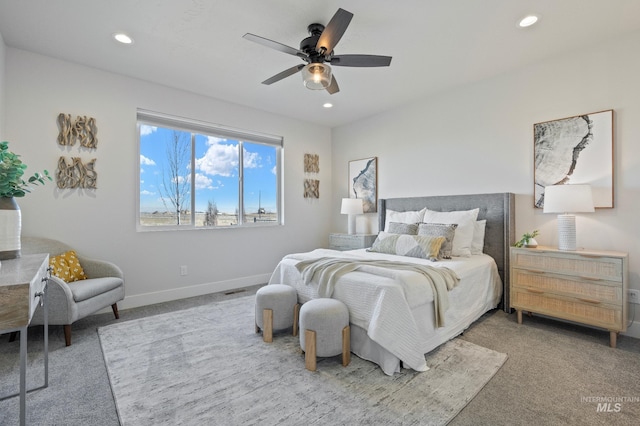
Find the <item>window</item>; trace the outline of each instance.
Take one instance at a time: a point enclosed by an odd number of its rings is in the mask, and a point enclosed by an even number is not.
[[[281,223],[280,206],[280,178],[282,137],[254,133],[147,111],[138,110],[137,118],[139,141],[139,194],[138,229],[166,229],[207,228],[239,226],[277,225]]]

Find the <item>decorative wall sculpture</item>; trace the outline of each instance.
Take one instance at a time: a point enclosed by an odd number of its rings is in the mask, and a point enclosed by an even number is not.
[[[304,184],[304,198],[319,198],[319,185],[320,181],[319,180],[309,179],[305,179]]]
[[[97,173],[95,170],[95,166],[96,158],[92,159],[86,163],[83,163],[81,158],[77,157],[71,157],[69,163],[64,156],[61,156],[58,161],[58,167],[56,173],[56,181],[58,188],[62,189],[71,188],[80,188],[97,189]]]
[[[349,161],[348,171],[349,187],[348,189],[350,198],[359,198],[363,199],[363,213],[372,213],[377,211],[377,157],[373,157],[364,159]]]
[[[315,175],[319,173],[319,154],[304,154],[304,173],[309,174]],[[313,179],[304,179],[304,198],[319,198],[319,180]]]
[[[587,114],[534,124],[534,206],[542,209],[544,205],[544,190],[547,185],[572,184],[589,184],[592,189],[595,208],[614,208],[613,157],[613,109]]]
[[[317,154],[305,154],[304,157],[304,172],[307,173],[319,173],[319,155]]]
[[[97,148],[98,139],[97,138],[97,127],[95,118],[83,116],[77,116],[76,120],[72,121],[70,114],[60,113],[58,117],[59,132],[58,139],[58,144],[65,146],[74,146],[77,140],[79,140],[81,146],[88,148]]]

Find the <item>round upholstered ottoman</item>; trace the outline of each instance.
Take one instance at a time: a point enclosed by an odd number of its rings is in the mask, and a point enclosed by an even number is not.
[[[273,331],[285,329],[293,326],[293,335],[296,336],[297,332],[299,305],[297,299],[297,292],[293,287],[281,284],[271,284],[260,288],[256,293],[255,312],[255,330],[257,334],[262,328],[263,334],[263,341],[272,343]]]
[[[311,300],[303,304],[300,310],[300,345],[305,354],[305,367],[312,371],[316,371],[316,357],[329,357],[342,354],[342,366],[347,366],[350,361],[350,338],[349,315],[347,306],[339,300],[327,298],[320,298]]]

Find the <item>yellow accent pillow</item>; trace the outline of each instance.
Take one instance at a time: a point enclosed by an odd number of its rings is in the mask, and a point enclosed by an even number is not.
[[[52,274],[68,283],[71,282],[87,279],[83,269],[79,262],[75,250],[71,250],[59,255],[50,257],[49,264],[52,268]]]

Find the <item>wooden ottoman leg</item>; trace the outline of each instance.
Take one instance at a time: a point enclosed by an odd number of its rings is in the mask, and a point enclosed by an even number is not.
[[[316,332],[312,330],[305,330],[305,368],[311,371],[316,371]]]
[[[273,311],[270,309],[263,309],[263,341],[269,343],[273,342]]]
[[[342,365],[346,367],[350,362],[350,326],[343,327],[342,334]]]
[[[298,323],[299,317],[300,305],[298,302],[294,307],[293,329],[292,333],[294,337],[299,335],[298,334]]]

